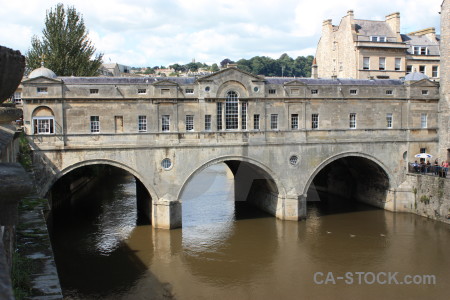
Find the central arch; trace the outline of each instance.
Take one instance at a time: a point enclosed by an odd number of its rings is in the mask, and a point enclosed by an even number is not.
[[[258,161],[248,157],[238,156],[225,156],[210,160],[201,164],[191,173],[187,177],[184,181],[177,195],[178,201],[182,202],[181,197],[186,187],[193,177],[210,166],[222,163],[226,164],[234,176],[235,202],[240,201],[247,201],[262,210],[272,215],[276,216],[276,205],[279,197],[285,197],[285,190],[282,184],[272,170]]]

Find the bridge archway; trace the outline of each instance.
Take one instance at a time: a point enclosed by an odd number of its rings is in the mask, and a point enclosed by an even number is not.
[[[361,202],[376,207],[384,209],[387,201],[389,201],[389,195],[392,186],[396,186],[392,176],[389,172],[389,169],[380,161],[374,157],[366,154],[358,153],[342,153],[326,160],[314,170],[305,186],[304,194],[307,194],[307,202],[320,201],[324,204],[328,203],[331,207],[333,203],[331,199],[337,199]]]
[[[131,175],[135,178],[136,186],[136,200],[138,217],[150,221],[151,219],[152,199],[158,199],[155,190],[148,186],[142,176],[133,169],[121,163],[110,160],[90,160],[77,163],[65,168],[49,179],[43,191],[50,196],[49,199],[52,206],[54,201],[51,196],[51,190],[56,183],[65,176],[75,171],[89,166],[102,165],[110,166],[125,172]]]
[[[241,202],[245,201],[255,207],[272,215],[276,216],[277,202],[279,197],[284,197],[285,193],[284,188],[272,170],[263,164],[251,158],[239,156],[228,156],[218,158],[205,162],[200,165],[191,173],[187,177],[178,193],[177,197],[178,201],[182,202],[182,195],[189,183],[201,172],[214,165],[222,163],[226,165],[233,175],[234,179],[234,202]]]

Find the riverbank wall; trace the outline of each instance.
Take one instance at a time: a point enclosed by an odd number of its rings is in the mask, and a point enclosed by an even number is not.
[[[403,206],[403,211],[407,211],[428,218],[450,224],[450,178],[444,178],[430,175],[414,174],[407,174],[406,181],[402,184],[401,193],[397,200],[398,203]]]

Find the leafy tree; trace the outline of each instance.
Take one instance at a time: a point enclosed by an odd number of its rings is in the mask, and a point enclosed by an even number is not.
[[[192,62],[190,63],[189,63],[185,65],[186,69],[192,72],[194,72],[198,71],[199,67],[197,63]]]
[[[147,67],[144,73],[145,74],[155,74],[155,70],[153,68]]]
[[[99,67],[101,66],[103,54],[96,54],[92,60],[96,50],[88,36],[88,32],[85,26],[82,16],[78,13],[74,7],[68,7],[65,9],[63,4],[59,3],[54,9],[47,11],[42,39],[33,35],[31,42],[31,47],[26,55],[29,70],[38,68],[44,59],[45,65],[52,70],[59,76],[94,76],[98,74]]]
[[[215,63],[211,65],[210,69],[212,72],[216,72],[220,70],[219,69],[218,65]]]
[[[233,61],[227,58],[223,60],[220,62],[220,64],[222,68],[226,67],[230,62],[231,64],[234,63]]]

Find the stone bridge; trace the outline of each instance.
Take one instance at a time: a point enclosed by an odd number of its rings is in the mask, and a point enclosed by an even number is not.
[[[35,162],[42,167],[38,172],[40,193],[44,196],[58,179],[76,169],[87,165],[108,164],[125,170],[136,177],[138,188],[138,206],[157,228],[175,228],[181,226],[181,196],[185,187],[197,173],[214,164],[225,163],[234,175],[236,201],[248,201],[282,220],[298,220],[305,217],[307,200],[315,200],[318,191],[355,199],[390,211],[410,211],[412,204],[406,200],[402,186],[408,164],[419,151],[436,152],[438,148],[438,112],[439,90],[437,84],[426,79],[411,82],[399,80],[355,80],[292,78],[266,78],[247,73],[235,68],[229,68],[202,78],[94,78],[58,77],[51,71],[42,67],[23,82],[24,127],[33,149]]]
[[[41,177],[41,193],[45,194],[59,178],[82,166],[97,164],[107,164],[123,169],[134,175],[152,198],[144,198],[153,226],[161,228],[173,228],[181,226],[181,196],[185,187],[196,174],[209,166],[220,163],[225,163],[235,175],[235,201],[244,201],[248,198],[258,207],[283,220],[299,220],[305,216],[309,188],[325,191],[341,196],[354,197],[361,201],[375,206],[394,211],[404,210],[408,208],[398,202],[397,191],[403,179],[406,162],[402,157],[404,152],[409,151],[407,143],[371,140],[369,134],[366,141],[357,138],[353,141],[339,142],[314,142],[314,137],[310,137],[305,134],[301,137],[286,133],[279,133],[275,136],[263,132],[256,134],[237,133],[213,134],[187,134],[182,139],[176,134],[162,137],[156,134],[148,136],[149,140],[154,140],[154,145],[147,147],[145,141],[140,140],[138,145],[111,144],[115,136],[110,136],[78,137],[85,140],[86,144],[63,149],[54,149],[42,146],[48,140],[56,137],[39,137],[39,142],[35,141],[34,145],[39,147],[34,156],[42,161],[48,175]],[[228,135],[232,135],[235,142],[224,142]],[[179,143],[165,146],[166,140],[174,140]],[[137,137],[129,136],[130,141]]]

